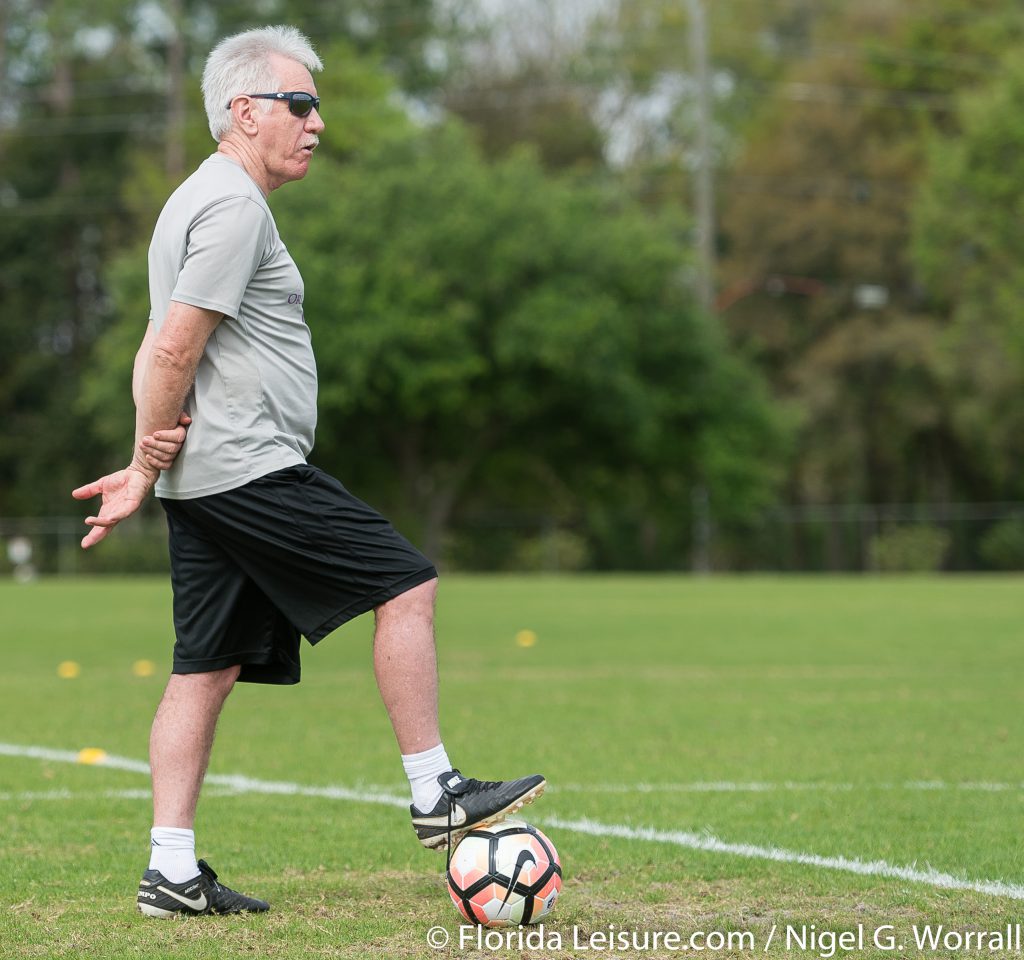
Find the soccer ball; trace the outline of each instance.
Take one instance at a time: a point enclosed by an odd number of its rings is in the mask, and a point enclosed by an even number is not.
[[[535,923],[552,910],[562,887],[561,863],[553,844],[539,829],[522,821],[509,819],[491,826],[474,829],[465,835],[452,854],[446,877],[448,891],[455,905],[465,919],[488,927],[499,927]]]

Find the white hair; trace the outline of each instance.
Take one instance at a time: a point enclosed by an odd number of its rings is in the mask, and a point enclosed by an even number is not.
[[[231,128],[233,117],[227,105],[237,96],[249,93],[271,93],[279,91],[280,81],[272,69],[270,58],[274,54],[297,62],[312,72],[322,70],[323,65],[307,37],[293,27],[271,26],[238,33],[221,40],[209,55],[203,71],[202,89],[210,132],[218,144]],[[259,103],[265,112],[273,108],[274,100],[264,100]]]

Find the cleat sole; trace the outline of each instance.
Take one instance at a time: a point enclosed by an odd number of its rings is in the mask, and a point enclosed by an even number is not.
[[[149,904],[137,903],[139,911],[144,915],[150,917],[164,919],[172,919],[184,912],[167,910]]]

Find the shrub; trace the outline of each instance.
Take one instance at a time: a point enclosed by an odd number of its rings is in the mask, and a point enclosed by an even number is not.
[[[1024,516],[1000,521],[988,529],[979,542],[979,554],[987,566],[999,570],[1024,570]]]
[[[913,525],[899,528],[876,535],[871,541],[869,550],[871,569],[881,572],[934,572],[941,568],[951,542],[950,534],[946,530],[926,525]]]

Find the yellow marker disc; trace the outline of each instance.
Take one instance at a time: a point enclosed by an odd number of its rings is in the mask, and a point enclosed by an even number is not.
[[[531,630],[521,630],[516,634],[515,639],[516,644],[520,647],[525,648],[531,647],[535,645],[537,641],[537,634]]]
[[[76,662],[72,661],[63,661],[58,665],[57,672],[58,676],[64,679],[72,679],[76,678],[80,675],[81,669],[80,665]]]
[[[133,674],[138,677],[148,677],[153,675],[155,671],[155,665],[152,661],[145,659],[134,661],[132,668]]]
[[[91,747],[93,748],[85,748],[79,751],[78,756],[78,762],[84,764],[97,764],[106,759],[107,755],[106,751],[100,748]]]

